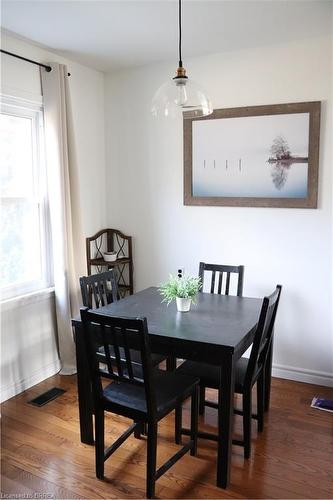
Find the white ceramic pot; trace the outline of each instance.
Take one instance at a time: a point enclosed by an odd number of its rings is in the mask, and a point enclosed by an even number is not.
[[[113,262],[117,260],[117,252],[103,252],[104,261],[109,262]]]
[[[191,298],[182,298],[176,297],[177,310],[180,312],[187,312],[190,310],[191,302]]]

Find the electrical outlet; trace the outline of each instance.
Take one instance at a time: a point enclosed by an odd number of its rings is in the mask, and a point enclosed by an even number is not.
[[[178,278],[182,278],[183,277],[185,272],[184,268],[178,268],[177,273]]]

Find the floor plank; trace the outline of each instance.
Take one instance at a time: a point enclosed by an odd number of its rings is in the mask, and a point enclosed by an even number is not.
[[[37,493],[47,498],[65,499],[86,498],[145,498],[145,485],[146,443],[144,438],[138,440],[132,437],[107,461],[105,469],[106,481],[99,481],[94,476],[94,448],[80,443],[76,385],[76,378],[56,375],[2,404],[1,433],[2,437],[1,492],[4,496],[24,495],[27,499]],[[233,446],[231,485],[226,491],[215,487],[216,443],[199,440],[198,457],[187,455],[158,480],[156,490],[157,497],[164,498],[324,498],[333,498],[333,419],[332,414],[309,408],[314,394],[333,398],[332,389],[273,378],[271,408],[266,418],[264,432],[258,436],[256,430],[256,422],[253,420],[253,452],[250,460],[244,460],[242,447]],[[178,449],[174,442],[174,414],[161,421],[159,428],[158,463],[162,463]],[[56,385],[66,390],[65,394],[41,408],[31,406],[27,402],[32,398]],[[128,421],[120,416],[107,415],[106,439],[109,444],[127,427]],[[207,407],[204,419],[200,418],[200,428],[210,432],[215,432],[217,419],[216,410]],[[241,417],[235,416],[234,435],[242,435]],[[189,404],[184,407],[184,424],[189,424]],[[216,399],[216,391],[209,391],[209,399]],[[236,405],[241,404],[237,397]]]

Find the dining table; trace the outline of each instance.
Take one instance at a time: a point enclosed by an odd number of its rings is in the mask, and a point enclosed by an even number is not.
[[[220,377],[220,387],[218,393],[217,456],[217,476],[216,483],[218,487],[227,488],[230,482],[234,400],[235,368],[237,361],[252,344],[262,304],[262,299],[199,292],[195,303],[189,312],[178,312],[174,302],[169,305],[163,302],[157,287],[151,287],[100,308],[95,311],[108,316],[117,316],[130,318],[147,317],[150,346],[152,352],[171,358],[186,359],[211,364],[219,367]],[[81,442],[89,444],[94,444],[93,427],[93,409],[90,379],[85,347],[84,333],[80,318],[72,320],[76,349],[78,395]],[[271,371],[271,353],[265,369],[266,395],[266,407],[269,394]]]

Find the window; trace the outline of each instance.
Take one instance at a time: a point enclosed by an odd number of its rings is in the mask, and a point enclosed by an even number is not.
[[[1,203],[0,250],[1,254],[0,269],[1,296],[3,300],[45,288],[51,285],[51,270],[49,226],[46,170],[43,149],[44,138],[43,115],[41,106],[32,104],[19,99],[3,99],[0,116],[0,189]]]

